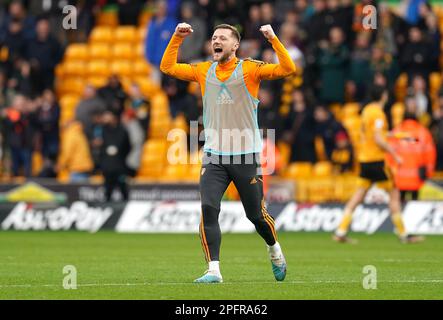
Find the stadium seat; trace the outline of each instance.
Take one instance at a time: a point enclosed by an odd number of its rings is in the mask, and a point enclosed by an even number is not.
[[[136,60],[134,64],[134,74],[139,77],[146,77],[150,75],[151,71],[151,67],[144,59],[140,58]]]
[[[105,85],[108,81],[108,77],[106,76],[90,76],[86,78],[87,83],[91,85],[96,88],[99,88]]]
[[[32,155],[32,169],[31,169],[33,176],[37,176],[40,172],[43,166],[43,157],[41,153],[39,152],[33,152]]]
[[[173,120],[172,124],[172,128],[170,128],[185,130],[183,131],[189,132],[189,127],[185,117],[181,114],[180,114]]]
[[[395,92],[396,100],[399,101],[403,101],[406,96],[408,83],[408,78],[406,74],[407,73],[402,73],[397,79],[395,83]]]
[[[76,77],[69,77],[71,78],[66,78],[59,82],[57,86],[57,95],[59,96],[67,94],[82,95],[83,93],[85,84],[82,79],[80,79]]]
[[[277,147],[280,153],[281,163],[281,168],[280,172],[284,172],[289,162],[291,153],[291,146],[287,143],[282,141],[278,141],[277,143]]]
[[[392,106],[391,111],[392,122],[394,127],[401,123],[402,122],[405,108],[404,104],[400,102],[397,102]]]
[[[86,74],[87,68],[87,64],[80,60],[67,60],[67,61],[63,63],[63,77],[67,77],[74,76],[82,77]]]
[[[111,52],[111,48],[108,44],[102,43],[93,43],[89,45],[89,56],[91,60],[102,59],[109,59],[112,57]]]
[[[114,39],[116,43],[130,43],[132,44],[137,42],[138,40],[137,29],[133,26],[120,26],[116,28],[114,36]]]
[[[112,58],[115,60],[132,60],[134,56],[134,47],[131,45],[127,43],[117,43],[113,46],[112,51]]]
[[[66,109],[62,109],[60,114],[60,118],[59,121],[60,127],[64,127],[66,123],[74,119],[75,115],[75,111],[73,110]]]
[[[77,95],[67,94],[62,96],[61,97],[59,101],[61,109],[62,110],[75,110],[75,109],[78,104],[80,100],[80,96]]]
[[[349,117],[354,117],[359,115],[360,109],[360,105],[357,103],[348,103],[343,106],[342,114],[343,118],[341,119],[345,119]]]
[[[290,163],[286,171],[285,176],[285,177],[294,179],[305,178],[309,178],[312,173],[312,164],[308,162],[293,162],[295,163]]]
[[[113,34],[113,28],[112,28],[108,26],[97,26],[92,30],[90,35],[89,37],[89,41],[91,44],[95,44],[102,43],[108,44],[112,43],[114,39]]]
[[[166,151],[167,144],[165,140],[161,139],[150,139],[144,144],[143,148],[143,152],[157,154],[164,154]]]
[[[438,72],[432,72],[430,75],[429,79],[430,87],[430,94],[432,98],[436,97],[440,88],[442,83],[441,74]]]
[[[55,68],[55,74],[56,78],[62,78],[64,75],[64,67],[63,63],[59,63]]]
[[[141,59],[145,59],[145,47],[144,43],[137,43],[135,47],[135,55],[136,57]]]
[[[333,170],[333,166],[331,162],[327,161],[320,161],[316,163],[313,168],[313,172],[314,176],[319,177],[328,177],[332,176]]]
[[[73,43],[68,46],[65,52],[64,58],[66,61],[75,60],[81,60],[85,61],[87,60],[89,56],[89,52],[88,45],[83,43]]]
[[[334,187],[335,189],[334,179],[331,177],[313,177],[307,182],[308,194],[308,202],[313,203],[321,203],[329,201],[333,198],[334,194]]]
[[[112,73],[111,72],[108,62],[105,60],[95,60],[89,62],[87,67],[89,76],[108,76]]]
[[[144,43],[147,33],[147,27],[144,26],[137,28],[137,42],[140,43]]]
[[[118,16],[116,11],[103,11],[98,14],[97,21],[97,26],[108,27],[117,27],[119,23]]]
[[[116,74],[120,76],[123,76],[128,77],[132,76],[133,71],[132,64],[128,61],[120,60],[122,61],[115,61],[111,63],[111,72],[112,74]]]
[[[146,28],[147,24],[148,24],[152,17],[152,12],[147,10],[145,10],[139,15],[139,19],[138,24],[142,29],[142,27]]]
[[[337,103],[335,103],[330,105],[329,104],[329,109],[337,120],[340,121],[343,119],[343,112],[342,105]]]
[[[154,96],[153,100],[154,99],[157,99],[156,100],[155,104],[153,101],[152,105],[155,105],[156,103],[163,104],[167,106],[168,104],[167,98],[165,96],[165,99],[160,98],[160,101],[158,98],[154,98],[158,96],[156,93],[157,93],[162,89],[150,79],[148,77],[144,76],[145,77],[138,77],[135,79],[138,85],[139,85],[142,92],[145,96],[150,97]]]

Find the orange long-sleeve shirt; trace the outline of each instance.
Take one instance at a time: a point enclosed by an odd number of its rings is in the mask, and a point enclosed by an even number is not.
[[[244,81],[249,92],[252,96],[256,98],[258,94],[259,86],[261,80],[271,80],[281,78],[290,75],[296,71],[295,65],[284,46],[276,36],[270,41],[278,57],[279,64],[270,64],[249,59],[246,59],[243,64]],[[213,61],[202,62],[194,64],[177,63],[178,50],[184,39],[178,36],[173,35],[164,53],[160,67],[161,71],[173,77],[187,81],[197,81],[200,85],[203,97],[205,90],[206,74]],[[236,57],[224,64],[218,64],[216,70],[216,75],[219,80],[223,82],[229,78],[236,67],[239,61]]]

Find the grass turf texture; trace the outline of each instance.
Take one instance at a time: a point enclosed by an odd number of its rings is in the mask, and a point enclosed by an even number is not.
[[[279,237],[288,262],[288,272],[285,282],[278,283],[274,280],[264,244],[257,234],[225,234],[222,239],[221,268],[225,283],[213,285],[191,283],[194,279],[203,274],[205,265],[198,235],[188,234],[120,234],[109,232],[101,232],[94,234],[75,232],[0,232],[0,299],[443,299],[443,237],[431,236],[422,244],[406,245],[400,244],[393,234],[383,233],[372,235],[354,235],[359,241],[358,245],[338,244],[331,241],[330,234],[322,233],[281,233]],[[62,271],[65,265],[73,265],[77,268],[78,286],[77,290],[64,290],[62,284],[64,275]],[[377,290],[365,290],[362,285],[364,265],[374,265],[377,269]]]

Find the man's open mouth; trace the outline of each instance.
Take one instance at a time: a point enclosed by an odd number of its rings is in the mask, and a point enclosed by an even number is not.
[[[221,53],[223,51],[222,48],[214,48],[214,52],[217,53]]]

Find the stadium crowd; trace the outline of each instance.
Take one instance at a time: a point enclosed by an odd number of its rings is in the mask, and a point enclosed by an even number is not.
[[[85,179],[91,172],[102,172],[106,175],[118,168],[127,167],[121,174],[136,175],[139,164],[140,151],[132,150],[132,161],[124,160],[130,152],[125,144],[140,149],[148,137],[150,118],[150,97],[142,94],[136,83],[132,84],[128,92],[124,90],[118,76],[112,75],[104,87],[87,85],[75,112],[75,120],[69,123],[63,133],[71,143],[65,149],[60,147],[60,108],[54,88],[55,68],[62,59],[64,49],[69,43],[85,41],[95,24],[95,16],[108,5],[118,7],[119,24],[136,26],[142,10],[152,10],[152,17],[146,26],[145,57],[152,66],[152,79],[161,85],[168,98],[171,118],[182,115],[188,120],[201,120],[202,108],[199,90],[190,90],[187,83],[161,74],[158,69],[163,53],[178,22],[185,21],[192,25],[195,32],[182,45],[179,58],[180,62],[195,62],[210,58],[210,38],[214,26],[224,22],[236,26],[243,36],[238,56],[275,63],[276,57],[270,45],[258,30],[261,25],[270,23],[298,66],[298,72],[289,78],[271,82],[263,82],[260,91],[259,123],[262,128],[276,128],[276,138],[291,145],[290,161],[309,162],[328,160],[337,165],[338,171],[345,172],[353,169],[354,157],[351,136],[339,115],[345,104],[358,104],[359,110],[369,102],[369,93],[374,86],[385,86],[389,93],[389,100],[384,109],[393,129],[392,107],[399,101],[407,105],[415,105],[417,119],[432,131],[438,150],[437,170],[443,169],[443,90],[431,91],[430,75],[435,72],[440,73],[440,26],[438,17],[428,2],[421,0],[401,0],[393,9],[382,2],[367,0],[287,0],[265,1],[205,0],[131,1],[125,0],[105,1],[34,1],[13,1],[0,1],[0,93],[2,174],[31,177],[32,154],[37,151],[43,155],[44,164],[39,176],[55,177],[58,171],[69,164],[72,180]],[[64,30],[61,26],[62,6],[73,3],[78,9],[78,30]],[[377,7],[377,29],[368,29],[363,25],[365,4]],[[108,139],[119,140],[118,158],[104,156]],[[399,99],[397,84],[401,75],[407,75],[407,92]]]

